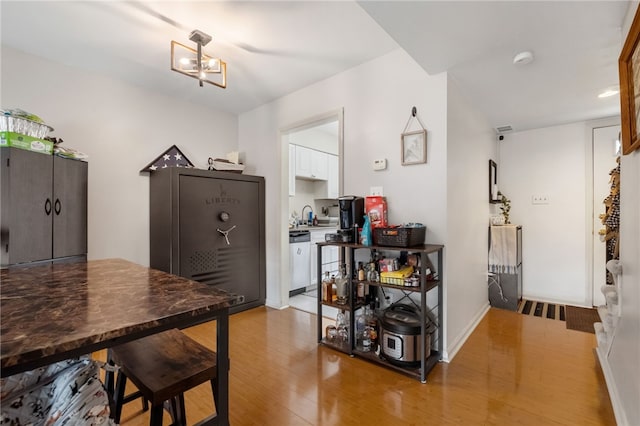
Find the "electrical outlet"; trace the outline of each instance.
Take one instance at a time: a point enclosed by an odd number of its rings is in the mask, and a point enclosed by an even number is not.
[[[383,187],[381,186],[373,186],[371,187],[370,188],[370,195],[373,196],[383,196]]]
[[[547,195],[533,195],[532,198],[532,204],[549,204],[550,202],[550,197]]]

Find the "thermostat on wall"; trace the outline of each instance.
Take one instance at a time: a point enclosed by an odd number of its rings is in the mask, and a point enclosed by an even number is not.
[[[375,159],[373,162],[373,169],[376,170],[383,170],[387,168],[387,160],[385,159]]]

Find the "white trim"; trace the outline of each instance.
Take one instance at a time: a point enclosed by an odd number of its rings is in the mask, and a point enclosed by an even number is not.
[[[469,337],[471,335],[478,325],[488,312],[490,308],[489,301],[480,309],[471,322],[464,331],[451,346],[451,347],[444,351],[442,361],[447,362],[451,362],[457,353],[462,347]]]
[[[606,355],[602,352],[601,348],[596,348],[595,351],[604,376],[613,410],[617,425],[622,426],[628,426],[629,424],[627,418],[617,391],[617,387]]]

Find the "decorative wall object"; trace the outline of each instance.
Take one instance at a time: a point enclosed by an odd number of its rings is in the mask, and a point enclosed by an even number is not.
[[[427,133],[426,129],[417,115],[417,110],[415,106],[412,109],[411,115],[405,127],[401,136],[401,161],[402,165],[409,165],[426,163],[427,159]],[[416,118],[422,130],[408,132],[409,127],[413,118]]]
[[[493,160],[489,160],[489,202],[495,204],[501,202],[498,189],[497,172],[497,164]]]
[[[631,153],[640,147],[640,49],[638,46],[640,39],[640,8],[638,8],[623,47],[618,61],[619,65],[620,94],[621,110],[622,150],[624,155]]]
[[[193,168],[194,166],[175,144],[173,145],[141,170],[140,171],[141,173],[146,172],[152,172],[160,168],[173,167],[182,167]]]

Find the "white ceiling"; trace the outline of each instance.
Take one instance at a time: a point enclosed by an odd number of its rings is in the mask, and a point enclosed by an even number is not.
[[[2,44],[36,55],[96,71],[153,90],[234,113],[244,112],[391,51],[401,46],[431,75],[447,70],[495,127],[508,125],[520,130],[619,114],[619,97],[598,99],[597,94],[609,87],[618,85],[617,60],[621,46],[621,26],[629,2],[602,1],[471,2],[393,1],[333,1],[319,2],[297,1],[182,1],[178,2],[18,1],[3,0],[0,4]],[[215,37],[203,50],[228,62],[228,86],[225,90],[212,86],[199,87],[197,81],[170,71],[170,41],[175,40],[191,46],[188,35],[195,28]],[[517,67],[512,64],[513,55],[523,50],[531,50],[537,59],[531,64]]]

